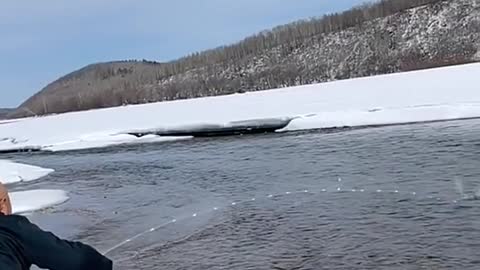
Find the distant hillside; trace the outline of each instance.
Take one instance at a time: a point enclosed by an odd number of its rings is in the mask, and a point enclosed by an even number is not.
[[[10,117],[19,117],[140,103],[228,94],[239,92],[252,91],[350,78],[471,62],[480,60],[480,0],[384,0],[377,3],[354,8],[341,14],[334,14],[315,19],[296,22],[254,35],[237,44],[199,53],[168,63],[159,63],[147,61],[121,61],[91,65],[67,75],[50,84],[19,107]]]
[[[0,119],[5,119],[7,115],[8,114],[14,111],[14,109],[10,109],[0,108]]]

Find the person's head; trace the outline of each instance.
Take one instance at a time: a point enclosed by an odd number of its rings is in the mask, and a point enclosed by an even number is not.
[[[0,182],[0,213],[5,214],[3,215],[8,215],[12,214],[12,208],[10,199],[7,188]]]

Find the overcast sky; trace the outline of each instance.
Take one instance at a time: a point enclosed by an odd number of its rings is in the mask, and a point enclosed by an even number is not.
[[[104,61],[131,59],[146,59],[160,61],[172,60],[189,53],[232,43],[254,33],[296,20],[317,16],[332,12],[344,10],[368,0],[170,0],[80,0],[76,1],[58,0],[14,0],[0,2],[0,107],[14,107],[55,79],[88,64]]]

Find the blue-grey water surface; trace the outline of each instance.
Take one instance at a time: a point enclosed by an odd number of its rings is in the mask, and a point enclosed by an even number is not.
[[[310,132],[190,140],[175,143],[151,144],[48,154],[18,154],[1,157],[54,169],[55,173],[36,182],[14,186],[13,189],[54,188],[67,190],[72,198],[68,203],[29,216],[32,220],[66,238],[84,241],[103,251],[136,234],[153,227],[160,227],[108,253],[115,262],[115,269],[403,269],[480,269],[480,200],[460,200],[460,195],[455,189],[455,179],[464,183],[466,192],[473,194],[480,185],[480,120],[365,129],[334,133]]]

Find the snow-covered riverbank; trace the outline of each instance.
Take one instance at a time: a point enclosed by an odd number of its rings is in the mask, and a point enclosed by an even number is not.
[[[0,125],[0,150],[29,148],[54,151],[109,146],[117,144],[168,141],[189,138],[151,136],[138,138],[127,133],[133,130],[185,130],[190,127],[215,126],[219,128],[229,128],[239,121],[256,120],[260,123],[265,119],[292,119],[287,126],[278,131],[287,131],[338,127],[392,124],[480,117],[480,64],[465,65],[363,78],[241,94],[129,106],[70,113],[27,119]]]

